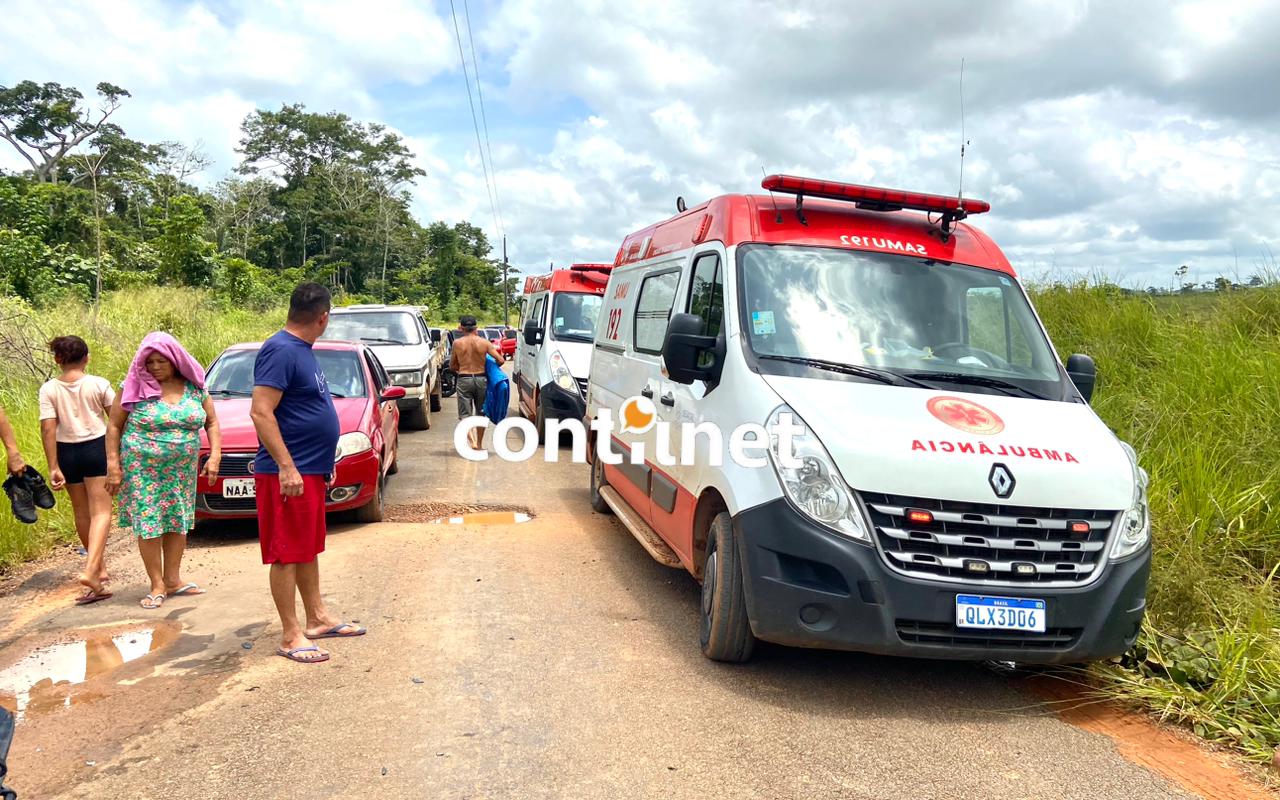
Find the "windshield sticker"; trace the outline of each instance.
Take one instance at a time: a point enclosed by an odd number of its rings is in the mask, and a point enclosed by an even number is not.
[[[774,320],[774,313],[771,311],[753,311],[751,315],[752,319],[753,331],[754,335],[771,335],[777,332]]]
[[[981,405],[963,398],[943,395],[930,398],[927,403],[927,408],[930,413],[945,424],[967,433],[979,435],[994,435],[1004,430],[1004,422],[996,413]]]
[[[560,328],[564,327],[564,317],[555,317],[554,324],[555,328]]]
[[[1002,285],[1007,286],[1011,286],[1012,284],[1010,280],[1006,277],[1002,276],[999,279]]]
[[[1079,460],[1070,451],[1060,451],[1055,449],[1006,445],[990,446],[984,443],[937,440],[917,440],[912,441],[912,451],[1027,458],[1078,464]]]

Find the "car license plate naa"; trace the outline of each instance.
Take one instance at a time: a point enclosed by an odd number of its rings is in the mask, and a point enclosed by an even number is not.
[[[253,498],[256,496],[255,481],[251,477],[250,479],[224,479],[222,490],[222,494],[224,498]]]
[[[1045,633],[1046,605],[1045,600],[971,595],[956,595],[956,627],[1023,631]]]

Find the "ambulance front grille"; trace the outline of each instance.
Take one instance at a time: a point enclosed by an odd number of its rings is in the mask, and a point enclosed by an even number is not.
[[[1105,562],[1111,530],[1118,516],[1116,511],[1038,508],[918,498],[865,492],[861,494],[875,529],[876,543],[886,564],[895,571],[912,576],[969,584],[1060,587],[1084,585],[1094,578]],[[924,524],[910,522],[908,511],[929,511],[934,521]],[[1088,523],[1088,532],[1071,532],[1072,523]]]

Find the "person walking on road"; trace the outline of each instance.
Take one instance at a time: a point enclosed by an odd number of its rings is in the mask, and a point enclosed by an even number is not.
[[[201,429],[205,429],[211,449],[202,473],[211,482],[217,482],[221,456],[221,436],[216,411],[205,387],[205,372],[199,362],[170,334],[155,331],[143,338],[125,377],[120,394],[111,410],[107,447],[108,472],[107,490],[119,497],[119,525],[133,529],[151,586],[140,604],[145,609],[159,609],[167,597],[202,595],[206,590],[181,578],[181,565],[188,533],[194,526]]]
[[[105,546],[111,523],[112,501],[108,488],[107,427],[106,416],[116,397],[109,380],[88,374],[89,348],[82,338],[73,335],[56,337],[48,345],[62,374],[44,383],[39,389],[38,402],[43,442],[50,473],[50,485],[55,490],[66,489],[71,500],[77,534],[87,554],[85,569],[77,581],[87,589],[75,602],[81,605],[107,599],[113,595],[105,587],[109,580],[104,561]]]
[[[282,640],[276,654],[302,664],[328,661],[330,653],[314,645],[312,640],[364,635],[366,629],[333,617],[324,605],[320,589],[318,555],[325,550],[326,523],[325,508],[328,483],[333,473],[340,430],[337,413],[323,372],[311,348],[327,328],[332,299],[328,289],[316,283],[301,283],[292,294],[285,328],[265,341],[255,361],[251,416],[261,445],[254,464],[260,542],[263,563],[270,566],[270,588],[282,625]],[[300,593],[306,613],[305,628],[299,623],[295,602]]]
[[[450,361],[451,368],[456,374],[456,392],[459,421],[474,416],[483,416],[487,393],[486,356],[491,354],[500,364],[504,361],[500,351],[491,341],[477,332],[477,319],[473,316],[465,315],[460,318],[460,335],[454,339]],[[475,450],[483,449],[484,426],[479,426],[468,433],[469,445]]]

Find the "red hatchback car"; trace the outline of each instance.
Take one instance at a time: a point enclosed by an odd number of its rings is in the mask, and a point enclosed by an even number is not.
[[[396,401],[404,396],[405,389],[394,386],[373,351],[359,343],[319,341],[313,351],[324,373],[339,416],[341,434],[338,445],[335,477],[327,495],[327,510],[332,512],[355,509],[358,522],[381,522],[386,477],[397,472],[399,410]],[[261,343],[233,345],[221,354],[209,368],[207,386],[217,412],[223,440],[222,459],[218,481],[211,483],[201,476],[197,485],[197,519],[253,518],[256,514],[253,462],[259,444],[250,415],[254,362]],[[201,469],[208,454],[208,443],[202,431]]]

